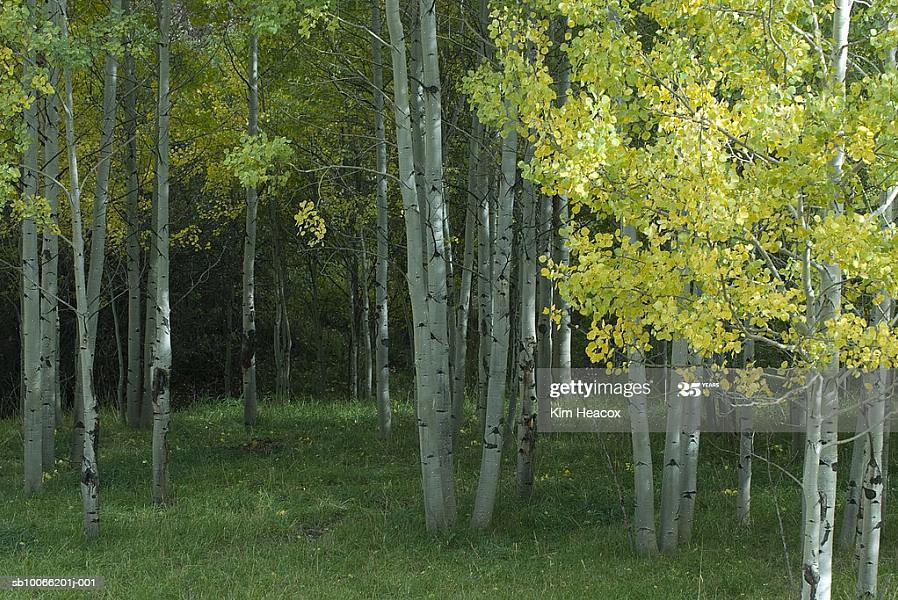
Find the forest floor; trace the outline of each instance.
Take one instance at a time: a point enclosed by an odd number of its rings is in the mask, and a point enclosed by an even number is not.
[[[781,599],[798,597],[800,507],[798,486],[779,469],[755,460],[752,528],[737,527],[735,516],[735,437],[721,434],[703,435],[693,544],[673,556],[641,561],[630,550],[628,525],[633,477],[628,436],[569,434],[541,437],[537,481],[533,498],[524,504],[516,499],[512,465],[506,467],[492,528],[474,533],[467,526],[480,458],[479,437],[466,426],[456,450],[460,523],[451,535],[433,537],[424,530],[417,442],[411,405],[397,405],[393,440],[378,442],[374,409],[370,404],[303,400],[277,405],[262,403],[262,424],[249,434],[243,429],[239,400],[206,401],[174,414],[171,437],[172,502],[162,509],[150,505],[150,434],[125,428],[111,413],[104,415],[100,452],[102,537],[90,543],[82,538],[78,474],[62,461],[40,496],[26,500],[21,491],[21,429],[16,419],[0,420],[0,576],[102,576],[106,585],[100,593],[44,593],[42,597],[140,599],[197,598],[422,598]],[[893,482],[888,523],[883,542],[880,580],[888,598],[898,598],[898,487]],[[835,598],[853,599],[854,574],[852,553],[842,550],[836,556]],[[797,475],[801,467],[786,438],[771,439],[769,460]],[[656,454],[656,495],[660,490],[661,437],[652,440]],[[67,456],[68,430],[58,434],[58,455]],[[4,592],[10,598],[38,597],[36,592]],[[757,448],[765,448],[765,437],[758,435]]]

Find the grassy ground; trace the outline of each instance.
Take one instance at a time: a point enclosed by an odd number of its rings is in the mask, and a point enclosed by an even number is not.
[[[506,468],[494,525],[487,533],[475,533],[466,528],[480,455],[475,434],[466,428],[457,451],[460,524],[452,535],[434,538],[424,531],[412,407],[398,405],[394,440],[386,444],[375,440],[375,413],[369,405],[304,401],[263,408],[263,424],[249,435],[240,426],[241,408],[236,400],[207,401],[174,415],[171,443],[173,503],[162,509],[150,506],[149,433],[126,429],[106,414],[101,438],[102,532],[100,540],[87,543],[80,534],[81,520],[77,473],[63,463],[38,498],[25,499],[21,492],[21,434],[17,420],[0,421],[0,576],[103,576],[106,588],[90,597],[131,599],[186,598],[607,598],[612,599],[797,598],[799,504],[797,486],[756,460],[752,529],[735,526],[733,437],[703,435],[694,544],[675,556],[646,561],[632,556],[623,506],[631,506],[632,477],[627,436],[570,434],[541,438],[538,485],[529,504],[515,500],[512,468]],[[885,530],[880,577],[890,599],[898,596],[898,552],[894,525]],[[852,598],[854,581],[851,555],[842,551],[837,557],[836,598]],[[800,462],[790,460],[787,440],[776,440],[770,458],[796,472]],[[898,525],[898,497],[892,495],[890,523]],[[59,436],[59,455],[65,455],[67,430]],[[60,592],[47,597],[83,597],[86,593]],[[28,592],[7,592],[8,597],[30,597]]]

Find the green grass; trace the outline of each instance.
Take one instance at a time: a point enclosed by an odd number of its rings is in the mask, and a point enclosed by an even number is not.
[[[752,529],[735,525],[733,437],[703,435],[694,543],[674,556],[642,561],[631,552],[623,507],[633,503],[628,436],[569,434],[541,437],[537,488],[530,503],[516,501],[511,464],[506,466],[493,526],[488,532],[471,532],[467,525],[480,456],[476,434],[465,428],[456,451],[461,522],[450,535],[434,537],[424,530],[417,447],[410,405],[396,406],[394,439],[386,444],[375,439],[375,412],[370,405],[305,401],[284,405],[263,404],[263,424],[248,435],[240,424],[241,406],[234,400],[201,403],[174,415],[171,439],[172,503],[161,509],[150,505],[150,437],[147,431],[130,431],[104,413],[100,455],[102,516],[100,540],[89,542],[82,538],[78,476],[68,464],[61,464],[40,496],[26,500],[21,491],[21,435],[18,420],[0,420],[0,576],[103,576],[106,588],[89,597],[133,599],[184,598],[607,598],[612,599],[797,598],[799,490],[777,471],[756,460]],[[895,534],[898,521],[895,488],[882,549],[881,583],[898,570]],[[854,575],[850,553],[837,555],[836,598],[853,598]],[[786,440],[775,440],[770,459],[796,472],[801,466],[789,456]],[[793,580],[788,575],[776,506],[781,514]],[[64,457],[68,431],[60,431],[58,453]],[[86,593],[58,592],[40,597],[84,597]],[[11,598],[39,597],[21,591],[6,593]],[[888,597],[898,597],[896,576]]]

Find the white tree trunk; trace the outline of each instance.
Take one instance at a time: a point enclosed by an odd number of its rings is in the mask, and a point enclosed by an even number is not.
[[[42,241],[41,284],[43,293],[41,300],[41,360],[42,368],[41,381],[43,430],[42,453],[43,469],[51,472],[55,465],[55,429],[59,422],[61,409],[59,368],[59,335],[58,278],[59,236],[51,232],[44,232]],[[60,170],[59,151],[59,94],[50,94],[44,97],[45,116],[44,125],[44,195],[50,208],[51,221],[58,224],[59,209],[58,204],[60,188],[58,184]],[[57,12],[51,2],[45,4],[45,19],[58,24]],[[50,82],[55,90],[60,90],[59,70],[51,65],[49,71]]]
[[[478,305],[478,331],[479,335],[478,356],[478,392],[477,401],[478,427],[484,427],[490,372],[490,357],[493,345],[493,289],[492,266],[493,242],[491,185],[489,180],[492,176],[492,170],[488,168],[490,153],[481,152],[486,155],[481,160],[484,172],[483,187],[479,192],[477,257],[478,261],[477,295]]]
[[[24,489],[27,496],[41,491],[42,481],[43,409],[41,387],[41,306],[39,260],[39,239],[34,216],[26,216],[21,224],[22,304],[21,332],[22,346],[24,453]],[[22,191],[27,203],[31,204],[38,195],[39,143],[38,113],[39,93],[35,88],[27,91],[33,100],[23,113],[28,143],[24,153],[24,167],[22,171]],[[24,81],[30,81],[33,67],[27,66]],[[29,0],[28,6],[33,11],[35,7],[35,0]],[[26,62],[32,64],[36,62],[33,53]]]
[[[168,436],[170,425],[170,376],[172,356],[170,321],[169,286],[169,243],[170,235],[169,212],[169,125],[171,104],[169,86],[169,56],[171,13],[171,0],[160,0],[158,60],[158,118],[157,161],[156,178],[158,191],[157,216],[158,227],[155,335],[152,384],[153,388],[153,428],[152,443],[153,475],[152,498],[155,505],[164,504],[168,498]]]
[[[517,132],[513,130],[506,134],[502,147],[502,170],[498,202],[499,212],[492,264],[492,292],[494,312],[486,410],[480,475],[471,522],[474,528],[486,528],[490,523],[497,493],[503,443],[504,417],[510,334],[510,291],[512,234],[512,218],[517,167]]]
[[[737,523],[746,526],[751,524],[751,490],[753,447],[754,438],[753,417],[754,408],[750,406],[740,406],[738,410],[739,428],[740,437],[738,466],[739,476],[737,495]],[[754,341],[748,339],[743,346],[743,357],[744,367],[748,368],[754,362]]]
[[[700,440],[700,432],[703,396],[685,398],[680,441],[682,456],[680,460],[681,468],[680,478],[681,494],[679,508],[678,532],[679,544],[691,544],[695,500],[697,493],[697,475]],[[691,365],[700,364],[698,358],[690,352],[689,357]]]
[[[110,197],[109,185],[116,121],[117,97],[116,99],[118,62],[114,54],[107,53],[105,61],[103,96],[103,107],[93,212],[91,227],[90,252],[90,259],[87,283],[87,292],[90,311],[88,315],[90,362],[86,367],[92,371],[95,352],[97,332],[105,257],[108,206]],[[117,23],[121,18],[121,0],[110,0],[110,16]]]
[[[540,197],[537,193],[532,182],[525,180],[523,184],[521,238],[519,261],[521,287],[520,294],[520,338],[519,359],[521,379],[520,415],[517,421],[517,487],[519,498],[528,499],[533,490],[536,435],[537,401],[535,376],[537,340],[537,233]],[[525,161],[531,161],[533,156],[533,146],[528,144]]]
[[[390,437],[392,425],[392,416],[389,381],[389,318],[388,301],[389,227],[387,165],[387,149],[385,132],[384,111],[383,71],[381,45],[381,21],[380,0],[372,0],[372,33],[373,74],[375,117],[376,153],[377,235],[377,260],[375,282],[375,297],[376,337],[375,348],[376,370],[376,386],[378,421],[378,434],[383,440]]]
[[[472,119],[471,139],[469,149],[467,196],[465,204],[465,218],[464,245],[461,274],[454,320],[455,322],[452,363],[453,393],[452,403],[453,417],[456,431],[461,428],[464,420],[464,406],[466,387],[468,331],[477,223],[477,213],[479,204],[477,198],[481,184],[479,175],[482,140],[484,128],[475,115]]]
[[[662,477],[660,550],[666,554],[677,550],[679,527],[682,464],[681,431],[683,423],[684,403],[683,399],[678,393],[668,393],[667,398],[667,415]],[[671,352],[670,365],[671,369],[682,369],[688,365],[688,348],[684,340],[678,339],[671,342]]]
[[[244,426],[249,427],[256,425],[257,417],[256,355],[255,296],[255,278],[254,273],[256,245],[257,214],[258,196],[255,186],[246,188],[246,216],[243,261],[243,305],[241,358],[243,377],[244,415]],[[249,43],[248,130],[248,136],[258,136],[258,38],[256,34],[250,34]]]
[[[99,498],[99,475],[96,457],[96,446],[98,431],[97,403],[93,393],[92,373],[90,369],[89,320],[83,228],[80,200],[80,188],[74,126],[74,109],[72,75],[69,66],[63,68],[63,75],[65,90],[64,117],[67,152],[69,167],[69,189],[68,198],[70,206],[72,223],[72,239],[78,339],[79,368],[82,385],[81,413],[78,418],[83,424],[86,432],[81,450],[80,487],[83,509],[85,535],[90,538],[98,536],[100,515]],[[65,2],[58,2],[61,13],[61,31],[64,42],[68,37],[68,21]]]
[[[125,39],[124,76],[126,88],[123,101],[125,144],[125,160],[127,205],[125,216],[127,227],[127,271],[128,293],[127,381],[126,420],[128,425],[135,428],[140,425],[141,417],[141,301],[140,278],[139,202],[138,158],[137,153],[137,114],[136,110],[137,84],[135,73],[135,61],[130,49],[132,40],[130,35]],[[130,0],[123,0],[122,9],[125,16],[130,16]]]
[[[443,465],[440,459],[440,435],[434,400],[435,382],[433,375],[430,346],[430,339],[422,333],[429,324],[428,307],[425,301],[428,289],[424,266],[424,240],[421,210],[416,185],[409,96],[408,60],[405,45],[405,37],[398,0],[386,0],[386,16],[390,36],[394,92],[394,112],[400,184],[405,220],[407,257],[407,279],[411,301],[414,337],[416,404],[426,523],[428,530],[445,530],[453,524],[455,516],[445,496]]]
[[[445,198],[443,192],[443,169],[441,87],[437,35],[435,0],[420,0],[419,7],[421,37],[425,118],[424,137],[425,159],[425,184],[427,200],[427,221],[425,234],[427,239],[426,271],[428,284],[427,305],[428,325],[426,335],[430,335],[432,352],[431,356],[434,379],[433,401],[439,435],[439,453],[444,501],[450,525],[454,522],[456,511],[453,458],[453,430],[450,387],[449,302],[447,284],[447,257],[445,231]]]
[[[821,503],[820,547],[819,552],[820,580],[817,591],[817,599],[828,600],[832,594],[832,576],[833,542],[835,531],[835,511],[837,487],[838,441],[838,412],[839,406],[838,389],[835,379],[839,365],[838,354],[833,358],[824,380],[824,393],[823,402],[828,413],[823,423],[821,440],[823,445],[818,476],[818,493]],[[833,53],[832,60],[833,88],[836,94],[843,95],[847,68],[850,15],[854,0],[836,0],[833,18]],[[825,265],[821,279],[821,305],[818,311],[820,324],[829,320],[837,317],[840,311],[842,274],[836,265]],[[837,153],[833,161],[833,184],[838,186],[841,179],[841,172],[845,157],[844,147],[837,146]],[[841,206],[835,210],[841,212]]]

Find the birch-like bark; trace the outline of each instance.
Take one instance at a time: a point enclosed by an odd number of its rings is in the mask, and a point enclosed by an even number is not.
[[[160,0],[158,60],[158,125],[156,182],[158,191],[157,210],[158,235],[157,244],[157,265],[155,335],[153,358],[153,428],[152,443],[153,475],[152,498],[155,505],[164,504],[168,498],[168,437],[170,425],[170,376],[172,356],[170,321],[169,286],[169,243],[170,235],[169,212],[169,124],[171,107],[169,81],[169,57],[171,14],[171,0]]]
[[[389,311],[388,302],[389,228],[387,162],[387,150],[385,130],[382,52],[380,0],[372,0],[372,38],[374,102],[375,113],[376,159],[377,178],[376,183],[377,209],[377,261],[375,279],[375,307],[376,329],[375,354],[376,364],[376,401],[378,417],[378,435],[382,440],[390,437],[392,425],[389,378]]]
[[[684,402],[680,443],[682,454],[680,462],[681,466],[680,478],[681,492],[679,507],[678,532],[679,544],[691,544],[695,500],[697,493],[697,474],[699,453],[701,420],[703,401],[703,396],[694,397],[690,396]],[[688,356],[690,366],[696,366],[700,364],[699,357],[690,352]]]
[[[243,378],[244,413],[244,426],[249,427],[255,426],[257,419],[256,353],[255,298],[255,264],[258,197],[256,186],[251,186],[246,189],[246,210],[243,264],[243,301],[241,358]],[[253,137],[258,135],[258,37],[254,32],[249,39],[248,110],[248,136]]]
[[[890,396],[889,386],[892,382],[888,368],[881,367],[872,375],[875,379],[874,390],[875,395],[866,412],[868,419],[864,429],[867,433],[863,437],[866,443],[865,462],[860,498],[862,517],[858,550],[859,557],[856,596],[860,599],[874,599],[878,597],[878,573],[881,532],[883,523],[882,501],[884,490],[883,466],[888,457],[883,454],[884,432],[884,423],[886,416],[886,398]],[[892,301],[887,297],[874,311],[874,323],[888,322],[892,309]]]
[[[519,358],[521,382],[520,389],[520,412],[517,421],[517,486],[518,496],[523,499],[529,498],[532,492],[534,479],[534,460],[536,441],[536,415],[537,404],[535,375],[537,340],[537,234],[539,207],[539,197],[532,181],[524,180],[522,197],[521,252],[519,256],[520,282],[520,339]],[[529,145],[524,159],[529,163],[533,157],[533,147]]]
[[[738,408],[739,430],[740,436],[738,466],[739,477],[737,493],[737,522],[741,525],[746,526],[751,524],[751,490],[753,447],[754,437],[753,416],[754,408],[749,405],[743,405]],[[743,349],[743,359],[744,367],[748,368],[753,364],[755,348],[753,340],[746,340]]]
[[[59,237],[55,233],[44,231],[42,242],[41,285],[43,293],[41,300],[41,381],[43,431],[42,450],[43,471],[52,471],[55,465],[55,429],[60,420],[61,407],[59,365],[59,334],[60,326],[58,300],[58,277]],[[43,97],[45,133],[43,137],[44,167],[44,196],[50,208],[50,219],[53,224],[58,224],[60,187],[58,183],[60,171],[59,116],[59,94],[50,94]],[[51,1],[44,4],[45,19],[58,25],[58,10]],[[59,69],[52,65],[48,68],[50,84],[56,90],[61,90]]]
[[[553,213],[553,205],[552,198],[539,194],[538,199],[539,203],[537,237],[537,342],[536,363],[538,368],[549,370],[552,366],[553,344],[553,326],[549,312],[554,302],[553,281],[541,275],[542,259],[551,259],[553,254],[552,250],[554,242]]]
[[[428,286],[427,302],[428,332],[424,335],[430,335],[432,368],[435,381],[433,400],[438,430],[443,495],[450,526],[455,520],[456,508],[453,457],[453,431],[450,385],[449,302],[448,289],[446,224],[445,219],[447,212],[443,190],[442,107],[436,17],[436,0],[420,0],[419,8],[421,39],[425,122],[424,131],[425,165],[425,185],[427,201],[427,254],[425,258]]]
[[[386,18],[390,37],[394,94],[394,114],[399,171],[400,190],[403,202],[406,234],[407,264],[407,279],[412,310],[412,327],[415,352],[415,371],[416,413],[419,438],[426,525],[429,531],[449,529],[455,518],[454,511],[450,511],[445,495],[443,468],[439,454],[439,432],[432,392],[435,384],[432,374],[430,355],[430,339],[422,333],[429,321],[425,299],[428,289],[424,268],[424,250],[421,211],[416,185],[409,97],[408,63],[399,0],[386,0]]]
[[[852,456],[846,486],[846,496],[839,533],[839,545],[844,548],[850,549],[855,547],[860,525],[860,498],[861,486],[868,460],[866,453],[868,445],[866,436],[858,435],[852,444]],[[855,435],[865,431],[869,420],[869,404],[866,398],[862,398],[858,410],[855,423]]]
[[[137,114],[136,110],[137,84],[135,73],[135,60],[131,51],[132,37],[130,32],[125,39],[124,74],[125,91],[123,99],[125,146],[126,195],[127,199],[125,218],[127,226],[127,281],[128,285],[127,362],[126,423],[133,428],[140,426],[141,416],[141,391],[142,387],[141,366],[141,312],[139,214],[139,189],[137,143]],[[124,15],[129,16],[131,11],[130,0],[122,0],[122,8]]]
[[[658,545],[656,537],[654,502],[653,467],[650,436],[648,422],[648,409],[645,395],[636,394],[630,399],[628,404],[631,428],[635,498],[634,523],[635,550],[639,556],[651,556],[658,554]],[[630,352],[629,363],[631,381],[641,383],[646,381],[644,356],[636,350]],[[633,243],[638,237],[634,226],[623,224],[621,233]]]
[[[806,437],[807,441],[804,460],[802,484],[802,513],[803,517],[802,538],[802,573],[801,596],[802,600],[815,600],[820,597],[818,591],[820,581],[819,538],[821,527],[821,512],[818,495],[818,475],[820,468],[822,419],[821,415],[823,390],[822,376],[813,372],[809,375]]]
[[[552,347],[554,355],[554,367],[560,370],[560,379],[567,382],[570,378],[571,360],[571,330],[570,307],[569,302],[559,293],[556,307],[561,313],[561,318],[556,332],[554,332]],[[566,229],[570,220],[570,211],[568,198],[563,196],[554,196],[555,210],[558,221],[558,232],[554,240],[553,258],[558,265],[567,265],[570,261],[570,251]],[[562,68],[558,76],[557,103],[559,107],[564,105],[570,85],[570,71],[566,68]]]
[[[117,98],[116,99],[118,60],[112,52],[106,54],[104,74],[103,106],[93,211],[91,227],[90,256],[87,284],[87,292],[90,311],[88,315],[90,361],[87,366],[92,372],[95,352],[102,283],[105,260],[105,251],[107,227],[107,214],[110,195],[109,185],[116,120]],[[110,0],[110,15],[115,22],[121,20],[122,0]]]
[[[839,364],[838,352],[836,352],[824,377],[824,394],[823,401],[827,411],[827,417],[824,421],[821,438],[822,446],[818,476],[818,495],[821,503],[821,516],[819,560],[820,580],[817,590],[817,599],[828,600],[832,593],[832,576],[833,542],[835,530],[835,511],[837,487],[838,441],[838,411],[839,407],[838,388],[835,380]],[[835,0],[835,11],[833,15],[832,87],[835,94],[844,95],[845,80],[848,58],[848,40],[850,24],[850,15],[854,0]],[[837,265],[825,265],[822,271],[819,316],[819,322],[824,323],[837,317],[840,311],[842,274]],[[837,153],[832,162],[833,184],[837,186],[841,183],[841,172],[845,157],[844,147],[837,143]],[[836,210],[841,213],[841,207],[837,206]]]
[[[35,216],[26,215],[21,224],[22,306],[22,317],[21,322],[23,390],[24,489],[27,496],[40,492],[42,485],[43,406],[41,388],[41,304],[39,262],[39,240]],[[22,191],[27,203],[32,204],[38,193],[39,127],[38,109],[39,95],[37,89],[30,89],[32,101],[23,113],[28,144],[25,148],[22,175]],[[30,81],[34,67],[26,66],[25,81]],[[26,61],[26,65],[35,65],[36,57],[32,52]],[[29,0],[28,7],[32,12],[36,6],[34,0]]]
[[[484,427],[485,420],[490,372],[490,358],[493,345],[493,296],[492,259],[493,255],[492,194],[490,182],[492,171],[489,167],[488,153],[483,153],[488,155],[480,160],[484,173],[484,189],[480,191],[478,210],[478,235],[477,250],[478,270],[477,287],[479,344],[478,349],[478,396],[477,403],[478,427]]]
[[[80,202],[80,188],[74,126],[74,109],[72,77],[70,67],[66,65],[63,69],[64,91],[64,120],[69,172],[69,190],[68,194],[72,223],[72,241],[76,304],[75,310],[78,335],[78,366],[82,383],[81,404],[81,413],[78,418],[83,424],[85,432],[81,452],[80,487],[83,509],[85,535],[89,538],[98,537],[100,516],[99,497],[99,474],[96,456],[98,429],[99,425],[96,400],[93,393],[92,373],[90,369],[89,320],[83,226]],[[60,28],[63,41],[68,40],[68,20],[65,0],[58,3],[60,11]]]
[[[498,222],[492,260],[492,291],[494,316],[492,331],[492,346],[490,358],[487,401],[485,418],[480,475],[471,522],[474,528],[486,528],[490,523],[497,493],[503,441],[504,417],[510,334],[510,291],[512,235],[512,218],[517,167],[518,133],[514,130],[507,132],[502,145],[502,168],[498,204]]]
[[[455,310],[455,320],[452,369],[453,384],[452,389],[453,396],[452,400],[453,418],[456,432],[462,427],[464,420],[464,408],[466,387],[468,330],[477,224],[478,196],[481,184],[479,167],[483,132],[484,128],[475,114],[472,118],[471,139],[469,149],[468,178],[467,195],[465,205],[465,221],[464,244],[460,282]]]
[[[151,427],[153,414],[153,399],[152,372],[154,361],[154,351],[156,332],[157,297],[156,292],[158,267],[158,239],[159,235],[158,212],[158,185],[154,176],[151,204],[150,235],[147,251],[147,260],[148,266],[146,280],[143,356],[143,386],[140,423],[143,428]],[[156,120],[156,135],[158,138],[158,114]]]
[[[681,490],[682,457],[681,438],[681,431],[683,423],[684,403],[683,397],[676,393],[668,393],[667,398],[667,414],[662,479],[660,550],[664,553],[671,553],[677,549],[678,542]],[[684,369],[688,364],[688,348],[685,340],[677,339],[671,343],[671,352],[670,363],[671,369]]]

